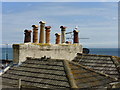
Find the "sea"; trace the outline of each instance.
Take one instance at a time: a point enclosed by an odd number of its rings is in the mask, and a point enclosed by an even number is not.
[[[102,55],[106,55],[119,56],[120,58],[120,54],[118,52],[118,48],[89,48],[90,51],[89,54],[93,54]],[[10,60],[14,59],[13,58],[13,49],[11,48],[0,48],[0,59],[7,59],[8,58]],[[8,56],[8,57],[7,58],[7,56]]]

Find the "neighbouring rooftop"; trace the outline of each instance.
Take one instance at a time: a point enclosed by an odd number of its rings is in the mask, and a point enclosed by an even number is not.
[[[120,63],[118,57],[103,55],[98,55],[86,54],[82,54],[81,53],[77,54],[78,55],[74,58],[75,59],[71,61],[73,61],[80,64],[86,66],[84,67],[90,68],[94,70],[108,75],[114,78],[116,78],[120,79]]]
[[[21,86],[21,88],[32,88],[30,87],[37,88],[53,88],[51,89],[60,88],[105,88],[109,86],[111,84],[109,83],[117,82],[118,80],[111,77],[105,74],[100,73],[86,67],[75,62],[70,61],[66,60],[59,59],[41,58],[27,58],[27,60],[21,64],[19,65],[15,65],[13,66],[2,75],[2,80],[3,88],[18,88],[18,86]],[[21,84],[20,82],[21,80]]]

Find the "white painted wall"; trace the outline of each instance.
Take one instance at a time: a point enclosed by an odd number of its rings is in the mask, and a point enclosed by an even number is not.
[[[26,44],[14,44],[13,47],[13,54],[14,60],[13,58],[14,63],[20,63],[25,61],[27,56],[28,57],[40,58],[44,56],[51,57],[53,59],[62,59],[71,60],[75,57],[77,53],[82,53],[82,45],[74,44],[63,44],[57,45],[59,44],[49,45],[42,45]]]

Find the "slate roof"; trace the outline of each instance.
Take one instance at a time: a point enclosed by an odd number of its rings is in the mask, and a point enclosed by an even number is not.
[[[86,54],[82,54],[78,53],[76,57],[75,56],[74,60],[71,60],[85,66],[94,70],[97,71],[104,73],[111,76],[115,78],[120,78],[120,64],[116,58],[116,57],[104,55],[98,55]]]
[[[38,59],[28,58],[25,62],[18,66],[14,66],[12,67],[6,72],[2,75],[2,80],[3,88],[11,87],[17,88],[18,86],[18,82],[20,78],[21,80],[21,87],[24,88],[28,87],[29,88],[33,87],[38,88],[53,88],[51,89],[60,88],[98,88],[105,87],[109,85],[109,83],[116,81],[115,79],[100,73],[96,72],[81,65],[74,62],[66,61],[68,60],[50,59]]]

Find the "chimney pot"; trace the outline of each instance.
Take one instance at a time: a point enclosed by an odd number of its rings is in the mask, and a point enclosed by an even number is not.
[[[56,44],[60,44],[60,34],[58,33],[55,34],[56,38]]]
[[[77,30],[75,30],[73,31],[74,35],[73,43],[79,43],[79,39],[78,34],[79,31]]]
[[[45,29],[50,29],[52,27],[50,26],[46,26]]]
[[[32,25],[33,29],[33,43],[38,43],[38,25]]]
[[[62,26],[59,27],[62,29],[66,29],[68,27]]]
[[[65,32],[67,27],[63,26],[60,26],[61,30],[61,43],[65,43],[66,40],[66,36]]]
[[[24,43],[31,42],[31,33],[32,31],[31,30],[27,30],[27,29],[23,31],[25,32],[24,35],[25,33]]]
[[[32,25],[32,27],[38,28],[38,25]]]
[[[47,22],[43,21],[38,22],[41,24],[45,24]]]
[[[45,29],[46,33],[46,43],[50,43],[50,33],[51,29],[50,31],[51,26],[47,26],[45,27],[46,31]]]
[[[70,41],[66,41],[66,44],[71,44],[71,42]]]
[[[39,43],[44,43],[44,33],[45,23],[47,22],[42,21],[38,22],[40,23],[40,32]]]

